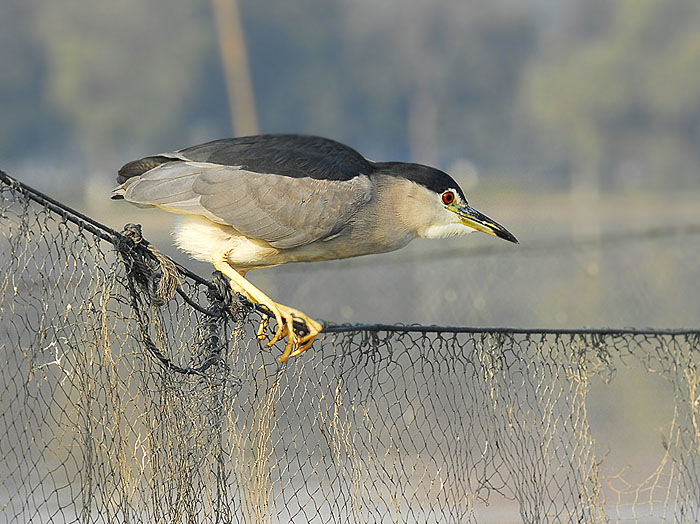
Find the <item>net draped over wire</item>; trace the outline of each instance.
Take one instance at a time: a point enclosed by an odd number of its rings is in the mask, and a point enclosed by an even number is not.
[[[372,522],[697,522],[700,518],[700,331],[485,330],[410,326],[330,326],[307,353],[282,365],[277,360],[281,348],[267,348],[254,338],[260,313],[229,293],[216,277],[210,282],[186,273],[169,280],[177,270],[140,240],[137,229],[120,236],[3,175],[0,184],[0,407],[0,522],[154,522],[317,522],[321,523]],[[636,366],[661,379],[669,391],[669,423],[657,430],[658,455],[650,474],[632,479],[633,464],[612,475],[605,471],[606,451],[596,448],[587,402],[593,383],[614,383],[619,369]]]

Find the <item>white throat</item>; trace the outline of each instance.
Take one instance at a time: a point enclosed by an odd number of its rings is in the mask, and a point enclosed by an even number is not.
[[[458,222],[452,223],[432,225],[423,230],[421,236],[424,238],[435,239],[439,239],[457,236],[462,236],[470,233],[474,231],[473,229]]]

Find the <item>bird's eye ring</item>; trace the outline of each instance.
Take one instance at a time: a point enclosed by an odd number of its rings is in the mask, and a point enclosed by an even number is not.
[[[455,195],[453,191],[447,191],[442,194],[442,200],[445,205],[449,205],[453,203],[455,200]]]

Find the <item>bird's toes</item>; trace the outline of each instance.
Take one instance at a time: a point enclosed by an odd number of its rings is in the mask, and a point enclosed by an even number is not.
[[[277,328],[273,337],[266,345],[271,347],[284,337],[288,338],[283,354],[278,360],[285,363],[290,357],[299,355],[309,349],[322,329],[322,325],[298,310],[279,304],[265,304],[275,317]],[[265,332],[269,324],[270,316],[265,316],[262,321],[257,332],[258,339],[263,340],[268,337]],[[298,323],[295,328],[295,318]]]
[[[266,316],[261,320],[256,336],[258,340],[264,340],[268,338],[266,333],[265,332],[265,331],[269,324],[269,318],[270,317]]]
[[[310,349],[316,337],[314,336],[308,336],[304,339],[309,339],[304,342],[300,341],[300,345],[294,351],[290,353],[289,357],[295,357]]]
[[[274,314],[277,325],[276,331],[273,337],[267,345],[268,347],[272,347],[275,343],[285,336],[287,328],[288,329],[286,316],[283,322],[283,316],[279,309],[275,307],[271,307],[266,304]]]
[[[285,350],[283,354],[279,359],[280,362],[285,362],[291,355],[294,349],[298,344],[297,340],[297,336],[294,330],[293,325],[293,318],[291,314],[289,315],[285,315],[285,320],[286,324],[285,329],[288,340]]]
[[[295,357],[301,354],[310,348],[318,335],[319,335],[323,327],[319,323],[305,316],[304,320],[306,325],[307,335],[300,337],[297,343],[297,348],[288,357]]]

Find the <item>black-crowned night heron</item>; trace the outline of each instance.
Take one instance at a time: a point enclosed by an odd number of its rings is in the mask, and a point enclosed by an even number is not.
[[[453,178],[438,169],[411,163],[370,161],[351,148],[332,140],[319,137],[298,135],[261,135],[212,141],[175,152],[156,155],[129,162],[119,170],[118,181],[121,185],[114,190],[112,198],[126,200],[139,206],[155,207],[185,216],[174,227],[176,245],[197,259],[207,261],[229,278],[232,289],[267,307],[276,319],[277,328],[269,347],[287,335],[288,341],[281,362],[308,349],[322,329],[320,324],[299,311],[275,302],[244,278],[247,271],[286,263],[330,260],[391,251],[401,248],[417,237],[440,238],[464,234],[476,230],[513,242],[517,239],[501,225],[469,206],[465,195]],[[293,322],[296,317],[306,325],[306,334],[296,331]],[[264,339],[265,319],[258,334]]]

